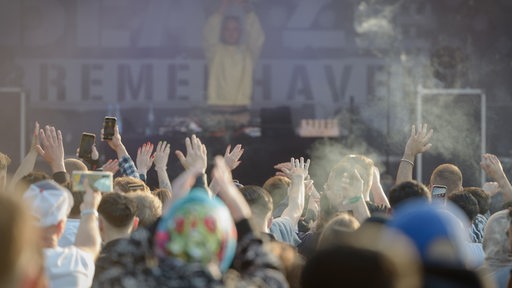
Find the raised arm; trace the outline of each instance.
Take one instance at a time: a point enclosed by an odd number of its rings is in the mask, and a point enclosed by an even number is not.
[[[63,184],[69,181],[69,175],[67,175],[64,163],[64,149],[63,145],[62,134],[60,130],[56,130],[54,126],[46,126],[44,130],[40,128],[39,135],[40,145],[36,145],[35,148],[38,154],[50,165],[53,174],[53,178],[58,184]]]
[[[238,167],[241,162],[240,159],[244,151],[244,150],[240,144],[236,145],[231,151],[231,145],[228,145],[228,146],[225,152],[224,159],[226,164],[228,168],[232,171]],[[213,194],[216,195],[218,194],[220,188],[218,184],[218,179],[213,174],[212,182],[211,182],[209,187]]]
[[[370,189],[371,194],[372,192],[374,203],[377,205],[384,205],[388,207],[390,207],[390,205],[387,197],[381,185],[380,180],[380,172],[379,170],[375,165],[372,170],[373,170],[373,174],[372,185]]]
[[[259,19],[249,3],[245,0],[240,2],[245,3],[243,4],[247,13],[245,21],[245,31],[247,39],[247,46],[252,56],[253,62],[256,62],[259,57],[261,53],[262,48],[265,41],[265,34],[261,26]]]
[[[172,195],[172,188],[171,183],[168,176],[167,169],[167,165],[170,153],[170,144],[164,141],[160,141],[157,145],[156,151],[153,155],[154,162],[155,166],[155,169],[157,173],[159,184],[159,188],[167,189]]]
[[[139,179],[140,178],[137,172],[137,169],[132,159],[128,153],[122,141],[117,124],[115,125],[114,131],[114,135],[111,140],[103,140],[104,131],[102,128],[101,135],[102,141],[106,141],[107,143],[117,154],[119,162],[119,169],[123,175]]]
[[[83,251],[92,254],[95,260],[98,256],[101,248],[101,239],[98,222],[98,214],[97,209],[101,200],[102,196],[100,192],[94,192],[89,185],[88,181],[85,179],[84,184],[85,192],[83,201],[80,207],[81,213],[80,223],[77,232],[75,242],[76,247]]]
[[[152,167],[154,158],[152,156],[154,145],[148,142],[143,144],[141,148],[140,146],[138,149],[137,155],[136,162],[137,171],[140,177],[143,181],[146,181],[147,175],[147,171]]]
[[[502,193],[504,202],[512,201],[512,186],[507,177],[504,171],[500,161],[496,155],[490,154],[483,154],[481,164],[480,162],[481,167],[490,178],[497,182]]]
[[[20,164],[15,173],[11,179],[10,183],[9,183],[7,191],[13,191],[17,182],[26,175],[33,171],[37,159],[38,153],[36,148],[39,144],[39,123],[36,121],[32,139],[32,144],[30,150]]]
[[[208,19],[203,30],[203,43],[206,60],[210,61],[212,58],[215,50],[221,43],[220,39],[221,35],[222,23],[225,11],[230,1],[228,0],[222,0],[219,7]]]
[[[205,184],[205,173],[207,165],[207,151],[205,145],[194,135],[190,138],[187,137],[185,141],[187,154],[186,157],[180,150],[176,151],[176,154],[180,162],[185,169],[185,171],[176,178],[172,183],[173,193],[171,200],[165,208],[164,206],[163,214],[165,214],[166,209],[170,207],[174,202],[186,196],[196,181],[198,176],[203,175],[203,180]]]
[[[411,134],[407,142],[403,156],[400,162],[397,174],[396,181],[396,185],[406,181],[413,180],[412,178],[415,159],[418,154],[428,151],[433,145],[429,143],[431,136],[432,138],[433,131],[432,129],[428,130],[428,126],[424,123],[417,131],[414,124],[411,129]]]
[[[292,158],[290,162],[292,166],[291,170],[285,170],[289,176],[291,183],[289,190],[289,200],[288,205],[282,213],[281,217],[285,217],[291,220],[293,227],[296,227],[304,208],[305,198],[305,188],[304,181],[308,174],[308,170],[310,162],[308,159],[305,163],[303,156],[299,159],[301,160]]]

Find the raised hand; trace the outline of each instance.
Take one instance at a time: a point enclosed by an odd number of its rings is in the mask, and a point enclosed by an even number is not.
[[[106,172],[111,172],[114,176],[119,170],[119,161],[116,159],[112,160],[109,160],[102,166],[102,170]]]
[[[123,146],[122,139],[117,125],[116,123],[114,130],[114,135],[112,138],[112,140],[103,140],[104,138],[104,129],[101,129],[101,137],[102,141],[106,141],[107,143],[113,150],[117,151]]]
[[[242,155],[244,151],[239,143],[238,145],[236,145],[234,149],[231,152],[231,145],[228,145],[224,157],[226,164],[231,170],[233,170],[237,167],[238,167],[241,162],[239,160]]]
[[[40,145],[36,145],[35,148],[37,152],[51,167],[53,172],[58,172],[65,171],[64,160],[64,150],[63,145],[62,134],[60,130],[56,130],[54,126],[46,126],[44,130],[40,128],[39,135]]]
[[[411,129],[411,134],[408,140],[406,145],[404,154],[404,158],[411,161],[414,161],[414,157],[418,154],[428,151],[433,145],[429,142],[433,134],[433,130],[431,129],[429,130],[427,124],[424,124],[419,127],[418,131],[416,131],[416,127],[414,124]]]
[[[480,165],[487,175],[496,181],[498,181],[505,176],[501,163],[497,156],[496,156],[492,154],[484,154],[483,153],[482,158]]]
[[[153,158],[155,166],[155,170],[161,170],[166,171],[167,167],[167,165],[170,153],[170,144],[164,141],[160,141],[157,145],[157,147],[154,154],[153,153]]]
[[[40,145],[39,141],[39,137],[40,127],[39,123],[36,120],[33,133],[31,145],[31,150],[35,150],[36,148],[36,146]]]
[[[152,154],[154,147],[154,145],[148,142],[143,144],[143,146],[138,148],[137,156],[136,161],[136,166],[138,170],[138,173],[141,174],[146,175],[147,171],[150,169],[153,164],[153,159]]]
[[[215,179],[217,179],[219,187],[219,191],[218,196],[223,200],[230,211],[232,216],[235,221],[239,221],[243,219],[249,219],[251,216],[251,211],[249,206],[246,201],[243,197],[238,189],[234,185],[232,177],[230,168],[226,164],[224,158],[218,155],[215,159],[215,166],[213,170],[213,174]]]
[[[487,182],[483,184],[482,188],[486,194],[487,194],[491,197],[497,194],[500,190],[499,184],[496,182]]]
[[[205,145],[201,143],[201,141],[193,134],[191,138],[187,137],[185,141],[186,147],[186,151],[187,155],[185,156],[181,151],[177,150],[176,155],[183,167],[187,170],[192,168],[199,171],[203,173],[206,171],[207,161],[207,151]]]
[[[308,171],[310,163],[310,162],[309,158],[305,163],[303,156],[299,159],[291,158],[290,165],[286,168],[282,168],[283,173],[289,178],[298,177],[302,177],[304,180],[308,175]]]

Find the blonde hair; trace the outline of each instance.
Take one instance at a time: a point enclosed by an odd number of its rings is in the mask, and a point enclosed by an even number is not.
[[[132,199],[137,203],[137,212],[136,214],[139,219],[139,226],[148,227],[152,225],[162,214],[162,203],[159,198],[149,193],[141,192],[132,192],[132,193],[125,194]]]

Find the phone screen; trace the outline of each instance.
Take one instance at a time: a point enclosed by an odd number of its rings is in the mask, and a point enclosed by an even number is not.
[[[95,140],[95,135],[90,133],[83,133],[82,135],[80,144],[79,149],[79,158],[86,159],[91,158],[92,152],[92,148],[94,144]]]
[[[93,190],[98,191],[105,193],[113,191],[113,174],[110,172],[86,171],[74,171],[72,174],[72,187],[73,191],[86,191],[83,185],[86,178],[90,186]]]
[[[438,185],[434,185],[432,188],[432,197],[435,198],[445,198],[446,194],[447,187],[446,186]]]
[[[114,117],[105,117],[104,121],[104,125],[103,130],[104,128],[103,136],[103,140],[112,140],[113,137],[115,133],[115,127],[117,119]]]

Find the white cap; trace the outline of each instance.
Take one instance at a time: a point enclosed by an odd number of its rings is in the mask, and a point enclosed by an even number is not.
[[[45,227],[51,226],[66,218],[71,210],[74,204],[73,198],[70,191],[51,180],[44,180],[31,185],[22,198],[29,204],[32,209],[32,214],[38,218],[40,226]]]

